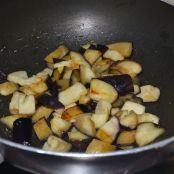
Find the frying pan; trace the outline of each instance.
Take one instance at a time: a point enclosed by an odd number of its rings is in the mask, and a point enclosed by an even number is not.
[[[158,103],[148,105],[148,111],[160,115],[162,126],[166,128],[166,132],[164,136],[156,142],[150,145],[132,150],[118,151],[102,154],[98,154],[64,153],[47,152],[38,148],[24,146],[12,142],[10,133],[0,124],[0,152],[8,162],[16,166],[35,173],[45,173],[50,174],[59,173],[63,174],[67,173],[100,174],[127,174],[137,172],[164,160],[174,152],[174,115],[174,96],[173,92],[174,86],[174,24],[174,8],[157,0],[102,0],[98,1],[90,0],[86,1],[78,0],[51,0],[53,1],[45,0],[1,0],[0,11],[0,82],[4,81],[8,73],[18,70],[26,70],[30,73],[33,74],[43,69],[44,65],[43,58],[61,43],[64,43],[72,49],[78,49],[79,45],[93,40],[98,43],[105,44],[117,41],[132,41],[134,44],[134,50],[133,59],[142,64],[144,70],[140,78],[144,84],[152,84],[158,86],[161,90],[161,97]],[[0,97],[0,115],[8,114],[8,98]],[[37,139],[33,138],[33,143],[37,147],[38,145]]]

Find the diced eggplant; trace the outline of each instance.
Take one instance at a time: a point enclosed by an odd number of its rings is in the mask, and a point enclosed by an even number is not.
[[[39,82],[28,85],[23,86],[19,88],[19,92],[20,91],[27,95],[34,95],[36,97],[42,94],[47,91],[48,88],[45,82],[43,81],[39,81]]]
[[[129,100],[131,101],[142,105],[143,104],[143,100],[141,98],[137,97],[134,96],[132,99]]]
[[[117,63],[113,64],[112,64],[110,68],[111,70],[113,69],[117,70],[123,74],[127,74],[131,76],[133,78],[137,75],[142,71],[142,68],[140,64],[134,61],[128,60],[124,60]]]
[[[96,132],[95,125],[93,121],[91,119],[91,114],[81,114],[80,116],[76,118],[75,125],[76,128],[81,132],[89,136],[93,136],[91,137],[95,136]]]
[[[81,95],[79,100],[79,104],[83,104],[84,105],[89,103],[91,99],[90,99],[89,95]]]
[[[137,127],[138,123],[138,117],[136,113],[134,112],[130,112],[129,114],[123,117],[123,115],[120,119],[120,124],[125,127],[132,129],[135,129]]]
[[[54,69],[54,70],[51,78],[53,82],[59,80],[61,76],[61,73],[60,73],[58,68]]]
[[[133,92],[134,90],[133,84],[132,80],[130,76],[126,74],[122,75],[118,75],[108,76],[105,76],[98,79],[101,80],[112,85],[117,91],[119,95],[123,95],[129,93],[129,92]]]
[[[71,122],[67,121],[63,119],[58,116],[54,117],[50,122],[51,126],[51,128],[54,134],[59,135],[57,136],[61,137],[63,133],[68,131],[71,126]]]
[[[56,82],[59,87],[61,91],[66,90],[70,85],[70,79],[60,79],[62,80],[57,80]]]
[[[29,145],[31,144],[32,128],[32,122],[30,118],[20,118],[16,120],[15,120],[13,124],[13,133],[12,131],[13,137],[13,141],[24,145]]]
[[[117,99],[118,95],[118,94],[114,87],[111,85],[101,80],[96,79],[92,79],[91,81],[90,88],[90,96],[93,100],[97,100],[97,101],[101,100],[105,100],[111,103],[115,101]]]
[[[140,86],[140,82],[141,83],[139,78],[140,77],[136,76],[132,79],[134,84],[135,85],[136,85]]]
[[[56,82],[54,80],[54,83],[50,77],[46,80],[46,82],[48,89],[52,96],[57,97],[58,95],[58,86]]]
[[[112,108],[111,111],[111,116],[115,116],[120,110],[120,108]]]
[[[41,81],[45,81],[48,77],[48,76],[52,76],[53,70],[49,68],[46,68],[44,69],[40,72],[36,74],[36,76],[37,78],[43,80]],[[32,75],[31,79],[33,77]],[[29,79],[30,79],[30,78],[29,77]]]
[[[53,109],[43,106],[39,106],[41,107],[38,107],[36,111],[32,117],[32,121],[35,122],[44,117],[45,118],[47,119],[51,114],[53,111]]]
[[[4,82],[6,83],[1,83],[0,86],[0,95],[7,96],[14,93],[14,92],[18,90],[18,85],[12,82]]]
[[[97,102],[93,100],[90,100],[88,103],[84,104],[80,104],[78,105],[83,112],[86,113],[90,113],[95,111],[97,104]]]
[[[136,142],[138,145],[139,146],[143,146],[153,142],[156,138],[163,134],[166,131],[162,128],[157,127],[152,123],[144,123],[140,124],[137,128],[136,135]]]
[[[81,81],[80,75],[80,71],[76,69],[75,68],[72,72],[70,80],[70,84],[73,85],[76,83]]]
[[[109,49],[116,50],[121,53],[124,57],[130,57],[132,53],[132,48],[133,46],[131,42],[117,42],[119,43],[114,43],[107,45],[109,48]]]
[[[99,74],[108,70],[109,70],[109,68],[113,62],[113,61],[109,59],[104,59],[100,58],[93,64],[92,69],[94,73],[99,73]]]
[[[15,121],[16,120],[20,118],[26,118],[29,116],[27,115],[23,115],[17,114],[19,115],[15,115],[5,116],[1,118],[0,117],[0,122],[7,126],[8,128],[12,129],[13,128],[13,124]]]
[[[35,99],[33,95],[30,95],[26,96],[25,94],[21,94],[18,101],[18,108],[19,114],[29,114],[29,115],[34,113],[35,111]]]
[[[69,132],[68,131],[68,136],[70,141],[81,141],[85,140],[89,138],[88,136],[82,133],[75,128],[71,128],[73,129]]]
[[[69,70],[66,68],[65,67],[64,72],[62,76],[62,79],[66,79],[70,80],[70,79],[72,75],[73,70]]]
[[[41,140],[41,141],[46,139],[52,134],[51,130],[48,125],[44,118],[36,122],[33,126],[33,128],[39,140]]]
[[[15,71],[17,72],[13,72],[9,74],[8,75],[7,80],[14,83],[21,85],[23,85],[25,80],[28,79],[28,76],[26,71]]]
[[[46,141],[43,147],[44,150],[59,152],[66,152],[70,151],[70,150],[72,146],[71,144],[63,140],[62,139],[55,136],[51,136],[53,135],[49,136],[47,142]]]
[[[100,51],[92,49],[87,49],[84,54],[85,59],[92,65],[102,54]]]
[[[119,122],[117,118],[115,117],[113,117],[107,122],[99,129],[98,130],[96,134],[96,137],[103,141],[111,144],[115,139],[117,135],[118,134],[120,129],[119,126]]]
[[[126,101],[122,108],[122,110],[127,110],[128,112],[133,111],[137,114],[143,114],[145,111],[145,106],[142,105],[131,101]]]
[[[45,94],[37,98],[37,102],[41,105],[52,108],[53,109],[57,109],[64,108],[64,104],[63,106],[62,102],[58,101],[58,99],[56,97]]]
[[[95,76],[94,72],[91,70],[92,69],[84,65],[81,65],[80,68],[80,77],[82,84],[85,84],[90,83],[91,79],[96,77]]]
[[[91,118],[93,121],[95,125],[95,128],[99,128],[103,126],[107,121],[109,117],[111,109],[111,105],[110,103],[106,101],[100,100],[97,105],[95,111],[95,112],[96,113],[92,114],[92,118]]]
[[[136,131],[134,130],[130,131],[124,131],[120,133],[117,139],[117,144],[122,145],[130,145],[135,143],[135,139]]]
[[[78,101],[79,100],[81,95],[85,95],[87,94],[87,90],[84,85],[80,84],[82,83],[77,82],[77,83],[73,85],[65,90],[60,92],[59,94],[59,98],[60,102],[64,104],[66,106]]]
[[[67,47],[63,45],[60,45],[57,49],[52,52],[47,56],[46,56],[45,60],[46,62],[53,63],[53,59],[60,59],[66,55],[69,51]]]
[[[66,60],[68,61],[64,60],[59,62],[55,64],[54,63],[54,68],[63,67],[72,67],[72,63],[73,64],[72,60]]]
[[[153,114],[149,113],[143,113],[145,114],[138,115],[138,123],[151,122],[155,124],[159,124],[159,119],[160,121],[159,117]]]
[[[95,139],[94,138],[88,146],[86,150],[86,153],[103,153],[110,152],[116,150],[116,146],[112,145],[108,144],[110,143],[105,142]]]
[[[103,55],[104,58],[107,58],[112,60],[116,62],[117,61],[124,60],[124,57],[116,50],[114,50],[108,49]]]
[[[72,51],[71,50],[70,54],[72,61],[75,67],[76,65],[77,67],[81,65],[85,65],[89,67],[90,67],[90,66],[80,53],[79,53]]]
[[[64,110],[62,114],[61,118],[65,120],[70,121],[75,118],[80,114],[83,114],[83,112],[80,108],[79,106],[73,106],[71,107],[70,107]]]
[[[151,85],[144,85],[146,86],[142,86],[140,87],[141,91],[140,94],[137,95],[137,97],[139,97],[143,99],[143,102],[155,102],[159,99],[160,95],[160,91],[159,88],[155,87]]]

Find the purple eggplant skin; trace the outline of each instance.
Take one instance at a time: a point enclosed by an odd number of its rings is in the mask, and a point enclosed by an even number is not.
[[[87,113],[94,112],[96,108],[97,104],[97,102],[93,100],[92,99],[89,103],[85,104],[78,104],[79,108],[85,113]]]
[[[127,74],[122,74],[124,75],[117,75],[109,76],[105,76],[98,79],[101,80],[112,85],[117,91],[119,95],[124,95],[126,94],[134,91],[133,82],[131,77]]]
[[[72,151],[79,152],[85,152],[88,146],[92,139],[93,138],[90,138],[85,140],[79,141],[70,141],[70,142],[72,145]]]
[[[16,120],[15,121],[13,124],[13,129],[12,133],[13,137],[13,141],[24,145],[29,145],[27,146],[31,145],[32,129],[32,122],[31,118],[20,118]]]
[[[108,47],[104,45],[98,44],[96,47],[96,49],[102,52],[102,53],[106,52],[109,48]]]
[[[57,97],[52,96],[45,94],[37,98],[37,99],[38,104],[54,109],[63,109],[64,107],[64,105],[59,101],[58,101]]]
[[[82,48],[81,47],[78,51],[79,53],[83,55],[85,53],[86,49]]]
[[[57,84],[57,83],[52,81],[51,77],[49,76],[46,81],[46,86],[47,84],[48,89],[52,96],[57,97],[58,95],[58,89],[60,88]]]

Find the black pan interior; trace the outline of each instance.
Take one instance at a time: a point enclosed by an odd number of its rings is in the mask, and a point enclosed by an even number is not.
[[[174,85],[174,8],[158,0],[90,0],[86,1],[76,0],[25,0],[2,0],[0,7],[0,82],[5,81],[7,73],[19,70],[27,70],[31,75],[41,70],[44,66],[43,58],[61,43],[66,43],[71,49],[78,49],[79,45],[93,40],[99,43],[104,44],[116,41],[133,41],[135,50],[132,58],[139,62],[143,65],[144,70],[141,76],[143,84],[152,84],[161,88],[161,98],[159,102],[154,104],[149,104],[147,111],[151,112],[160,116],[162,125],[166,128],[166,135],[162,138],[171,137],[174,133],[174,95],[173,93]],[[8,102],[4,97],[0,97],[0,115],[8,115]],[[0,137],[9,138],[8,134],[1,125]]]

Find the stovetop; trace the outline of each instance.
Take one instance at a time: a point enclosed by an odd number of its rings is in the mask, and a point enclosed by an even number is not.
[[[136,174],[157,174],[155,173],[160,174],[174,174],[174,158],[170,158],[172,159],[166,160],[166,162],[164,162],[148,169],[142,172]],[[18,169],[10,165],[9,163],[5,162],[4,163],[0,165],[0,174],[7,174],[12,172],[16,174],[16,173],[19,174],[31,174],[31,173]]]

